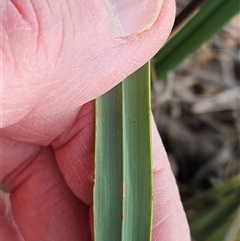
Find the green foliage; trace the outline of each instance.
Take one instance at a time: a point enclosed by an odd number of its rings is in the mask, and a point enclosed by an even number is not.
[[[150,86],[149,65],[146,65],[130,76],[123,82],[107,93],[96,100],[96,134],[95,157],[95,175],[94,198],[94,232],[96,241],[116,241],[120,240],[125,241],[144,241],[151,240],[152,202],[152,184],[150,122]]]
[[[185,203],[185,209],[187,213],[188,218],[192,234],[195,240],[200,241],[235,241],[237,237],[240,230],[239,224],[240,212],[239,214],[240,206],[239,198],[240,182],[240,174],[231,179],[224,182],[220,185],[206,192],[196,196],[192,199]],[[226,237],[231,237],[231,239],[226,239]]]
[[[240,5],[239,0],[207,0],[200,10],[196,13],[184,24],[180,30],[173,35],[165,45],[157,54],[154,58],[153,62],[156,68],[157,73],[157,77],[160,79],[164,77],[168,71],[175,67],[182,61],[190,54],[194,52],[201,44],[207,40],[223,26],[233,16],[240,11]]]

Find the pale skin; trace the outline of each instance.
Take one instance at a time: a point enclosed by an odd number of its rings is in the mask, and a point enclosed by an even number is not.
[[[2,60],[0,118],[1,122],[0,143],[0,181],[10,194],[0,193],[0,240],[16,241],[75,240],[88,241],[92,240],[92,212],[94,175],[93,171],[94,151],[94,99],[114,86],[149,60],[164,43],[169,35],[175,15],[174,0],[165,0],[156,22],[148,29],[131,37],[116,38],[102,5],[97,1],[82,1],[80,5],[78,0],[41,1],[31,0],[18,5],[18,1],[1,0],[1,56]],[[176,185],[166,154],[154,123],[152,120],[153,165],[154,191],[153,230],[152,228],[153,241],[163,240],[170,241],[189,241],[189,230]]]

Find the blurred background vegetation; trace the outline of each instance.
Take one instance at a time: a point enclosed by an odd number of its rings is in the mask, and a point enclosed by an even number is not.
[[[240,240],[240,147],[240,31],[240,2],[235,0],[210,0],[206,1],[194,0],[177,0],[177,16],[173,33],[168,42],[152,61],[152,107],[155,119],[170,161],[172,169],[177,180],[181,196],[191,229],[192,240],[201,241],[235,241]],[[203,14],[196,20],[198,14],[205,6],[205,19]],[[212,12],[208,9],[212,8]]]

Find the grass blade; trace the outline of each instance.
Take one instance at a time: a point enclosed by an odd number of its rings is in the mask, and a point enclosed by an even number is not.
[[[94,197],[94,235],[96,241],[130,241],[144,241],[151,240],[152,204],[152,179],[151,156],[150,119],[150,78],[149,63],[130,76],[122,83],[107,93],[96,100],[96,129],[95,152],[95,174]]]
[[[122,157],[123,159],[122,147],[122,83],[110,91],[96,100],[96,127],[95,134],[96,132],[95,143],[95,175],[94,198],[94,233],[96,241],[110,241],[114,240],[119,241],[121,240],[122,212]]]
[[[212,207],[201,214],[195,219],[191,220],[190,225],[193,236],[199,241],[204,241],[216,230],[221,227],[224,222],[225,221],[235,212],[236,212],[239,206],[239,202],[238,197],[237,195],[232,195],[228,197],[227,197],[222,201],[218,204]]]
[[[149,96],[150,88],[150,82],[144,80],[149,80],[149,76],[148,65],[138,70],[138,72],[127,78],[123,83],[124,98],[123,99],[124,112],[123,125],[124,140],[123,144],[124,154],[124,184],[123,217],[123,240],[126,241],[130,240],[135,241],[145,241],[150,240],[152,211],[152,184],[150,133],[150,100]]]
[[[156,67],[157,73],[157,77],[160,79],[164,77],[169,70],[173,68],[178,64],[186,57],[198,48],[201,44],[207,40],[238,12],[240,11],[240,7],[239,0],[208,0],[195,15],[191,17],[189,21],[173,36],[157,54],[154,58],[154,63]]]
[[[229,195],[229,194],[237,192],[240,188],[240,174],[237,174],[237,175],[225,181],[219,185],[214,187],[209,190],[199,194],[192,198],[186,202],[184,204],[185,209],[193,209],[198,210],[203,207],[206,207],[213,204],[215,202],[220,199],[222,200],[225,196]]]
[[[240,209],[239,196],[240,178],[239,174],[230,179],[215,187],[196,196],[191,200],[184,204],[186,210],[193,237],[197,240],[201,241],[225,241],[226,234],[230,235],[228,237],[236,236],[239,229],[239,224],[235,224],[238,220],[234,221],[238,214]],[[235,240],[234,238],[229,240]]]

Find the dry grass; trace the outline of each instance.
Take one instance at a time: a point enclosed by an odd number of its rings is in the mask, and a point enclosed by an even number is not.
[[[240,171],[239,157],[240,151],[239,143],[240,123],[240,61],[239,57],[240,51],[240,34],[239,30],[240,14],[234,18],[216,35],[182,63],[174,71],[170,72],[164,81],[157,81],[154,77],[154,68],[153,71],[153,79],[152,102],[154,115],[171,163],[173,171],[177,178],[183,199],[187,198],[199,191],[211,187],[232,176]],[[178,0],[178,13],[190,0]]]

